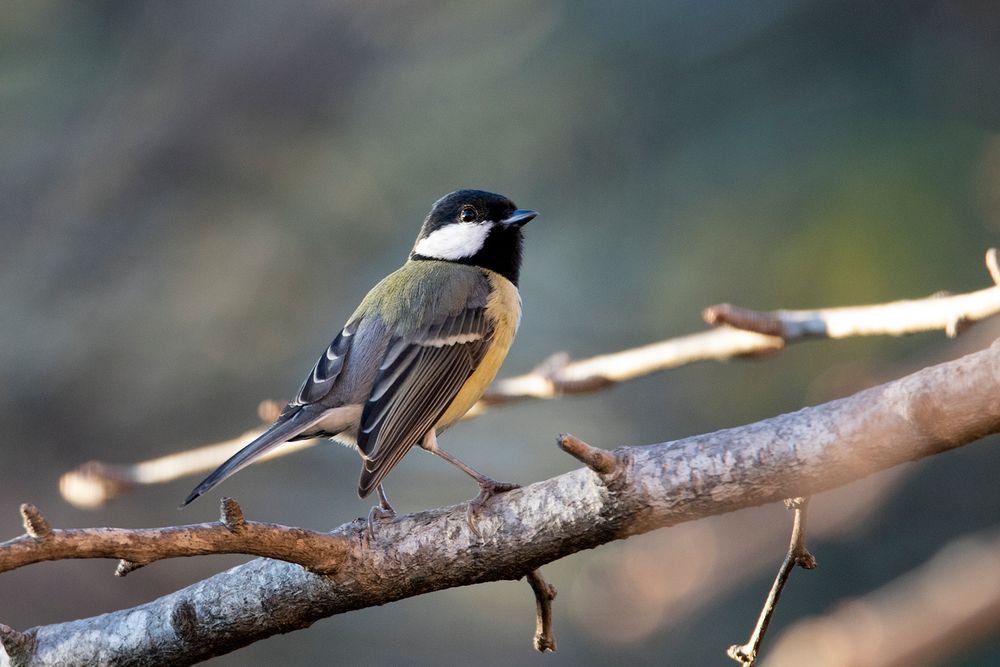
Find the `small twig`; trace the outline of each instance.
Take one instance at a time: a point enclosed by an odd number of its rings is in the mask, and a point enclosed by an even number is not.
[[[75,506],[86,509],[94,509],[137,486],[165,483],[187,476],[211,471],[262,432],[262,429],[251,429],[236,438],[129,465],[116,465],[92,461],[62,475],[58,484],[63,498]],[[270,424],[281,412],[281,403],[273,400],[264,400],[257,405],[257,415],[263,423]],[[319,440],[313,439],[289,443],[262,456],[260,460],[268,460],[312,446]]]
[[[552,602],[557,594],[555,587],[547,583],[542,576],[540,569],[535,569],[528,574],[526,578],[533,591],[536,603],[536,629],[533,644],[536,650],[543,653],[548,651],[556,652],[556,643],[552,628]]]
[[[0,544],[0,573],[42,561],[78,558],[115,558],[120,560],[115,575],[122,576],[158,560],[169,558],[212,554],[239,553],[278,559],[298,564],[313,572],[330,573],[339,567],[349,547],[349,540],[343,536],[267,523],[246,521],[237,503],[229,498],[222,501],[223,521],[148,529],[89,528],[85,529],[51,529],[36,507],[26,504],[21,506],[27,534]]]
[[[629,380],[700,361],[713,360],[722,361],[738,357],[753,356],[779,351],[785,344],[780,338],[731,328],[719,328],[668,339],[643,346],[572,362],[564,352],[554,355],[530,373],[500,380],[494,383],[476,406],[469,412],[472,416],[482,413],[486,408],[527,399],[550,399],[565,395],[590,393]]]
[[[783,588],[793,568],[797,566],[807,569],[815,569],[816,562],[805,546],[806,514],[809,498],[803,497],[785,500],[786,507],[794,510],[793,530],[787,554],[783,561],[749,640],[744,645],[732,645],[726,653],[732,659],[749,667],[754,665],[760,646],[774,613]]]
[[[821,615],[798,620],[770,644],[767,656],[769,664],[786,666],[832,667],[842,665],[891,665],[912,667],[951,664],[978,642],[994,641],[1000,631],[1000,532],[995,525],[984,531],[964,536],[944,546],[929,560],[863,596],[840,601]]]
[[[63,498],[75,506],[86,509],[94,509],[137,486],[161,484],[192,475],[211,471],[263,431],[255,428],[234,439],[165,456],[130,465],[114,465],[92,461],[64,474],[60,479],[59,486]],[[263,455],[260,460],[267,460],[283,456],[313,446],[319,439],[310,439],[288,443]]]
[[[986,254],[985,261],[994,285],[984,289],[963,294],[939,293],[923,299],[903,300],[882,304],[812,310],[791,310],[757,311],[727,304],[709,307],[702,313],[705,321],[714,325],[726,325],[757,333],[780,337],[786,342],[810,338],[839,338],[876,335],[904,335],[923,331],[944,330],[949,337],[954,337],[974,323],[995,315],[1000,309],[1000,267],[998,267],[996,250],[991,248]]]
[[[615,454],[592,446],[570,434],[560,434],[557,439],[558,446],[565,452],[573,456],[597,474],[606,475],[613,473],[619,467],[619,459]]]

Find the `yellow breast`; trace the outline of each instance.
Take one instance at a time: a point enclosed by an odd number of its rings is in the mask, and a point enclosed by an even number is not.
[[[494,326],[494,336],[492,342],[479,366],[462,387],[449,407],[436,425],[438,432],[442,431],[460,419],[481,397],[495,377],[508,352],[519,325],[521,314],[521,302],[518,288],[506,278],[494,272],[483,269],[490,281],[492,290],[485,309],[486,314]]]

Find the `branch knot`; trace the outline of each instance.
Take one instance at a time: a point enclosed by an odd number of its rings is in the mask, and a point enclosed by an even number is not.
[[[195,606],[189,599],[185,598],[176,603],[170,613],[170,621],[171,625],[178,637],[184,640],[191,641],[197,638],[197,632],[198,628],[197,619],[197,614]]]

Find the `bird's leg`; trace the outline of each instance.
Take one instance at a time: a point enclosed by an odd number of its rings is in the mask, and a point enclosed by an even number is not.
[[[394,518],[396,514],[395,510],[389,503],[382,484],[380,483],[376,488],[379,499],[379,503],[370,509],[367,520],[367,530],[366,539],[374,539],[376,522]]]
[[[476,480],[480,488],[480,493],[474,498],[469,501],[467,512],[467,520],[470,528],[478,537],[482,537],[475,516],[491,497],[497,494],[520,488],[520,484],[505,482],[499,482],[478,472],[454,456],[438,446],[435,429],[431,429],[421,441],[420,446],[427,451],[436,455],[455,466]]]

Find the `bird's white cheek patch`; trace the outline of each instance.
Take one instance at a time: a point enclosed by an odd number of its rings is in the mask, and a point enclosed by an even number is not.
[[[453,223],[437,229],[428,236],[417,243],[414,249],[416,253],[425,257],[447,260],[454,260],[473,256],[482,248],[490,231],[491,223]]]

